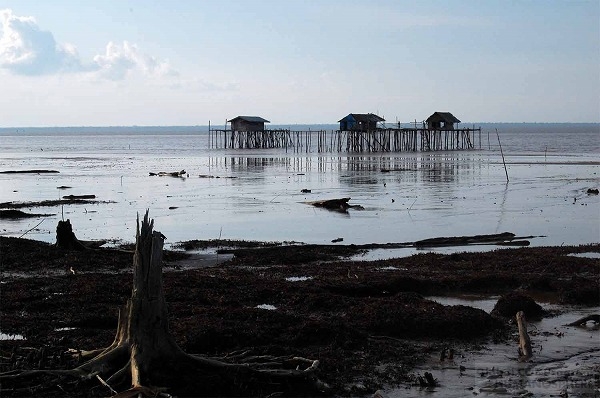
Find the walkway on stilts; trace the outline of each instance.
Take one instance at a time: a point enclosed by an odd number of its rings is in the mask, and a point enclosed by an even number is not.
[[[279,148],[294,152],[406,152],[429,151],[467,150],[475,148],[475,138],[478,133],[479,148],[481,148],[481,128],[471,128],[443,129],[411,128],[383,128],[370,131],[353,130],[349,131],[337,130],[328,131],[324,130],[311,130],[267,129],[259,131],[241,131],[222,129],[209,129],[209,147],[227,149],[256,149]]]

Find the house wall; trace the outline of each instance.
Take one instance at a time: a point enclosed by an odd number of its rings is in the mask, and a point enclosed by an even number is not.
[[[356,122],[354,118],[349,115],[340,121],[340,130],[343,131],[348,131],[354,129],[355,127]]]
[[[429,121],[427,125],[428,129],[440,129],[441,127],[441,122],[439,121]]]
[[[237,121],[232,121],[232,130],[237,131],[263,131],[264,129],[264,122],[249,122],[245,120],[235,120]]]
[[[454,128],[454,123],[451,123],[439,121],[429,121],[427,124],[428,129],[434,129],[453,130]]]

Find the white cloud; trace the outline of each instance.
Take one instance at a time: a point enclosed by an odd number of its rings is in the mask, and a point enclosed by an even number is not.
[[[0,68],[4,68],[14,74],[34,76],[61,73],[84,73],[94,78],[114,80],[122,80],[132,75],[140,75],[148,77],[158,77],[177,76],[178,74],[167,61],[159,61],[154,57],[146,54],[139,50],[137,46],[126,41],[121,44],[109,42],[104,53],[97,55],[89,62],[84,62],[73,45],[57,43],[52,33],[40,29],[34,17],[15,16],[11,9],[0,10],[0,20],[2,31],[0,38]]]
[[[103,55],[96,55],[93,60],[99,76],[111,80],[122,80],[130,74],[137,71],[142,73],[147,76],[159,77],[170,76],[177,76],[178,74],[166,61],[160,62],[155,58],[141,52],[136,45],[124,41],[122,45],[109,42]]]
[[[13,14],[10,9],[0,10],[0,21],[2,28],[2,35],[0,39],[0,67],[7,69],[16,74],[29,75],[38,75],[49,74],[61,71],[78,71],[82,69],[76,49],[70,44],[61,45],[56,42],[51,32],[40,30],[34,17],[20,17]]]

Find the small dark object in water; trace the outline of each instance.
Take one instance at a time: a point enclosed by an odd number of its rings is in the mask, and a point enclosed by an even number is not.
[[[311,193],[311,190],[309,189],[303,189],[302,188],[301,193]]]
[[[38,174],[55,173],[59,173],[59,171],[53,170],[46,170],[35,169],[31,170],[18,170],[0,171],[0,174]]]
[[[182,177],[187,174],[185,170],[182,170],[178,172],[157,172],[159,173],[151,172],[150,171],[149,176],[165,176],[178,177]]]
[[[176,206],[171,206],[170,205],[169,210],[173,210],[179,208]]]
[[[94,199],[97,197],[94,195],[66,195],[68,196],[63,196],[63,199],[72,200],[90,199]]]
[[[334,239],[330,242],[335,243],[342,242],[343,240],[343,238],[337,238],[335,239]]]
[[[594,195],[598,195],[600,191],[599,190],[599,189],[590,188],[587,190],[587,194]]]
[[[352,205],[348,204],[349,198],[342,198],[340,199],[334,199],[314,201],[310,202],[305,202],[312,205],[316,207],[321,207],[330,210],[337,211],[345,213],[350,208],[357,209],[361,210],[365,208],[359,205]]]
[[[56,188],[60,190],[70,189],[73,187],[68,186],[60,186]]]

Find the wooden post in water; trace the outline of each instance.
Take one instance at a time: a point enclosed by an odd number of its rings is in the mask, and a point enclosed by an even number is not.
[[[502,158],[505,171],[507,182],[508,184],[509,180],[509,177],[507,171],[505,160],[503,153],[502,147],[500,141],[499,135],[497,130],[496,128],[496,132],[499,145]]]

